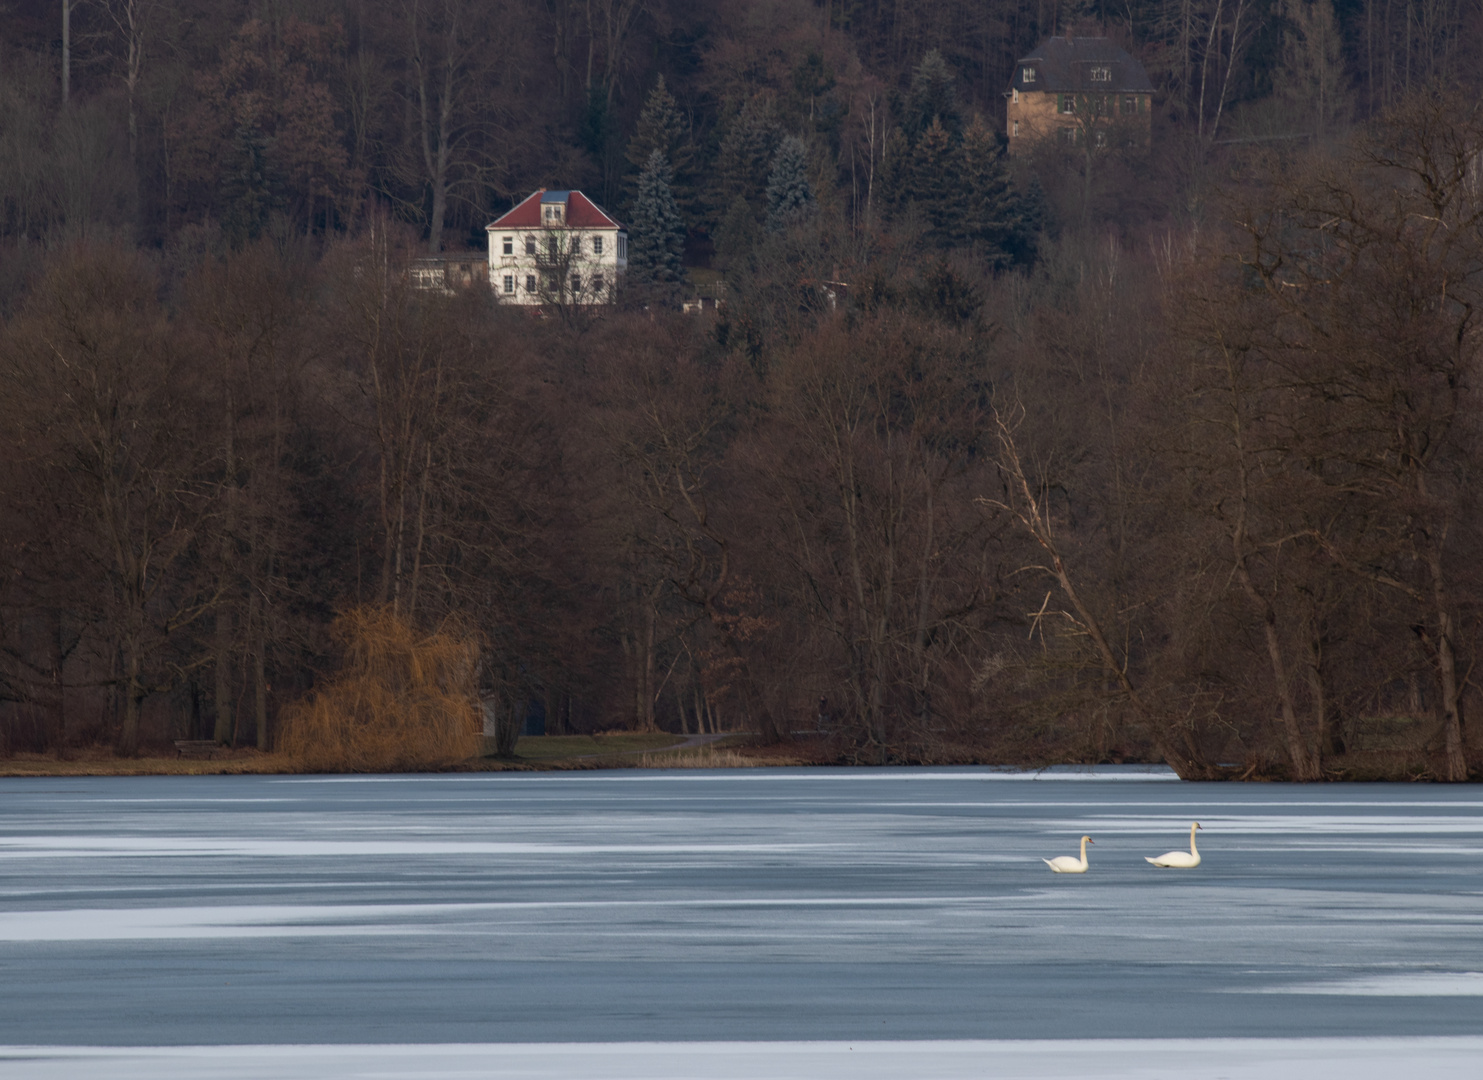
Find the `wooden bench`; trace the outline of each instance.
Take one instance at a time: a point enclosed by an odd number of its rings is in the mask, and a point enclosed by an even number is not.
[[[178,756],[184,758],[200,758],[209,759],[213,758],[216,752],[229,749],[212,738],[202,740],[176,740],[174,744],[178,752]]]

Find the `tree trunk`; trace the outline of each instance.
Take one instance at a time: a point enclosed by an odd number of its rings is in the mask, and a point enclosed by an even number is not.
[[[70,71],[71,65],[70,32],[70,20],[71,12],[76,0],[62,0],[62,44],[61,67],[61,86],[62,102],[65,107],[70,101]]]
[[[232,689],[230,683],[229,657],[231,649],[231,613],[226,607],[218,608],[215,619],[215,660],[214,713],[215,717],[213,737],[218,743],[227,744],[232,740],[234,732],[232,717]]]
[[[1455,635],[1453,618],[1448,604],[1441,558],[1434,544],[1430,544],[1427,553],[1427,564],[1432,586],[1432,597],[1437,635],[1435,650],[1440,692],[1447,780],[1451,782],[1463,782],[1469,777],[1463,738],[1463,719],[1462,686],[1458,676],[1454,643]]]
[[[255,698],[256,743],[258,750],[266,752],[270,749],[267,710],[267,685],[265,675],[265,632],[259,624],[254,636],[252,650],[252,660]]]
[[[142,661],[136,648],[126,644],[124,652],[122,689],[123,693],[123,715],[119,743],[119,754],[124,757],[136,757],[139,749],[140,719],[145,692],[141,683]]]

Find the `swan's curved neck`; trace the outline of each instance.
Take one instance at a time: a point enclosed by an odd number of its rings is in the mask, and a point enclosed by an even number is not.
[[[1190,840],[1192,855],[1198,855],[1196,844],[1196,834],[1198,827],[1197,825],[1193,825],[1191,829]]]
[[[1081,838],[1080,857],[1080,861],[1085,864],[1087,860],[1087,854],[1086,850],[1088,841],[1086,837]]]

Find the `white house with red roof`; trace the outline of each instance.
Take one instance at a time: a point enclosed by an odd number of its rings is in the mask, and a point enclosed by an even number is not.
[[[579,191],[539,189],[488,226],[490,285],[501,302],[529,305],[612,303],[617,278],[627,267],[627,233],[622,225]]]

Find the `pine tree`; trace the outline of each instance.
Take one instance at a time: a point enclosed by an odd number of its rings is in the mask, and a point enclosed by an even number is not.
[[[671,168],[671,188],[677,203],[694,213],[692,175],[695,152],[688,136],[688,126],[661,74],[646,101],[626,150],[627,159],[636,171],[634,178],[629,181],[629,193],[635,196],[637,191],[637,174],[644,170],[653,151],[657,150],[663,153]]]
[[[755,246],[757,237],[757,226],[755,212],[745,199],[738,196],[730,207],[715,234],[714,241],[717,257],[716,266],[724,270],[737,265],[749,255]]]
[[[1032,264],[1038,256],[1040,239],[1047,222],[1047,203],[1043,188],[1037,177],[1033,176],[1023,188],[1010,190],[1007,248],[1016,263],[1024,265]]]
[[[959,155],[951,135],[935,117],[915,146],[910,160],[908,198],[917,203],[930,226],[930,239],[941,246],[949,245],[953,237],[960,200]]]
[[[956,134],[962,126],[955,86],[955,74],[937,49],[933,49],[926,54],[914,73],[906,104],[904,123],[907,135],[915,140],[936,121],[951,134]]]
[[[233,136],[231,166],[225,171],[221,183],[222,202],[224,207],[223,230],[230,244],[236,249],[261,236],[271,213],[281,204],[274,191],[278,185],[267,154],[267,141],[259,130],[250,123],[237,126]]]
[[[900,126],[892,128],[885,140],[881,164],[876,172],[873,196],[877,206],[882,209],[884,217],[888,218],[903,208],[911,199],[912,171],[911,144]]]
[[[682,256],[686,231],[671,191],[669,166],[662,152],[656,149],[652,151],[639,178],[630,231],[627,278],[630,283],[637,286],[674,285],[684,280]]]
[[[954,243],[979,246],[992,264],[1003,265],[1011,260],[1013,207],[1003,149],[994,133],[976,117],[966,130],[957,152],[958,162],[956,171],[958,183],[952,218],[951,239]]]
[[[773,231],[781,231],[790,225],[805,218],[813,210],[814,198],[807,176],[808,150],[802,140],[794,136],[787,136],[779,145],[767,183],[767,227]]]
[[[781,134],[776,118],[774,102],[769,95],[760,94],[747,102],[728,126],[717,156],[715,168],[715,185],[711,202],[714,221],[730,208],[738,196],[753,204],[759,202],[768,179],[770,165],[776,152]]]

